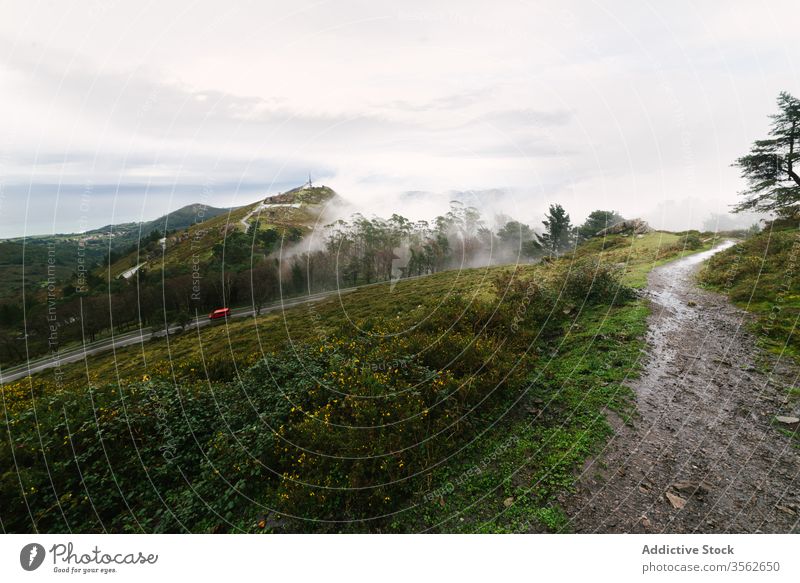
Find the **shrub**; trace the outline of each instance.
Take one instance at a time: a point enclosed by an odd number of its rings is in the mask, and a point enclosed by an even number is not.
[[[688,232],[681,240],[681,245],[686,249],[692,250],[696,250],[702,247],[703,243],[698,233],[692,232]]]
[[[493,323],[498,333],[506,335],[510,332],[519,336],[516,341],[522,341],[523,345],[539,339],[546,340],[562,331],[565,315],[559,303],[559,295],[555,287],[542,276],[535,277],[523,277],[519,267],[496,276],[493,283],[497,300],[496,309],[493,315]]]
[[[489,332],[472,333],[472,320],[458,317],[467,311],[483,312],[455,298],[445,304],[437,318],[455,323],[445,334],[436,324],[426,324],[437,332],[431,335],[424,328],[403,336],[396,335],[393,322],[372,321],[369,333],[349,342],[337,335],[314,346],[310,353],[316,355],[325,372],[317,378],[304,405],[295,409],[278,432],[277,453],[281,476],[273,501],[282,514],[326,520],[343,519],[362,521],[378,517],[401,507],[439,461],[448,457],[466,436],[474,434],[484,421],[491,422],[490,412],[524,376],[523,371],[507,376],[517,360],[513,351],[499,357],[501,342]]]
[[[634,297],[634,291],[621,283],[622,268],[604,263],[595,258],[584,258],[570,263],[561,277],[563,294],[566,300],[593,305],[604,303],[610,305],[623,303]]]
[[[380,523],[380,517],[404,507],[413,494],[424,489],[432,470],[496,422],[529,388],[526,380],[541,348],[562,337],[571,304],[615,302],[626,294],[615,269],[586,259],[569,264],[559,260],[524,278],[520,269],[506,270],[494,280],[492,293],[470,298],[453,294],[409,330],[397,319],[372,318],[353,327],[332,328],[326,338],[309,341],[241,368],[234,381],[232,365],[223,359],[206,363],[190,362],[175,365],[186,380],[177,385],[157,378],[136,383],[50,392],[20,384],[3,388],[5,407],[12,414],[0,422],[5,438],[0,444],[2,515],[4,529],[11,532],[175,532],[179,531],[214,532],[256,529],[257,518],[274,509],[283,516],[311,519],[292,522],[292,530],[321,530],[321,521],[360,520],[354,530]],[[153,373],[169,378],[172,368],[165,362],[152,365]],[[331,522],[337,530],[348,528],[340,522]]]

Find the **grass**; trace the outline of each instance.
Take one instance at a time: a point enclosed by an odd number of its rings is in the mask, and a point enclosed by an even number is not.
[[[587,457],[597,452],[613,432],[606,418],[606,410],[613,410],[627,421],[633,413],[632,392],[623,382],[637,375],[648,310],[643,302],[637,301],[632,304],[613,308],[599,307],[586,312],[578,318],[556,354],[539,370],[530,372],[528,391],[517,400],[507,403],[507,412],[502,422],[476,440],[434,476],[429,490],[420,494],[413,509],[393,527],[406,532],[410,524],[423,531],[495,533],[569,532],[568,518],[558,503],[559,495],[572,489],[576,470]]]
[[[800,363],[800,337],[797,332],[797,324],[800,317],[800,239],[800,230],[793,228],[770,227],[755,235],[712,257],[699,274],[699,281],[708,288],[727,295],[735,305],[754,314],[755,320],[749,327],[762,348],[781,358],[791,358]],[[788,387],[788,395],[793,406],[800,398],[800,388]],[[768,368],[768,363],[761,363],[764,368]],[[800,438],[795,432],[794,438]]]
[[[683,234],[661,231],[657,231],[637,237],[611,237],[603,239],[593,239],[578,248],[576,255],[583,255],[600,254],[606,261],[617,261],[625,264],[625,273],[623,279],[625,283],[636,289],[640,289],[646,286],[648,273],[654,268],[667,262],[701,251],[709,249],[714,245],[714,238],[710,235],[701,240],[701,245],[693,247],[685,244]]]
[[[152,270],[170,269],[178,271],[189,272],[194,258],[203,264],[211,259],[213,246],[224,240],[228,233],[246,230],[241,221],[262,204],[261,200],[251,204],[226,211],[197,224],[192,225],[169,237],[167,241],[165,253],[160,252],[160,246],[153,246],[153,258],[149,259],[138,250],[121,258],[111,265],[110,272],[113,277],[117,277],[130,268],[141,263],[146,263],[144,268]],[[277,207],[254,214],[247,222],[250,226],[258,220],[260,229],[275,228],[280,231],[287,228],[296,227],[306,234],[319,217],[320,209],[314,206],[336,195],[328,187],[298,188],[291,196],[291,200],[302,203],[301,208]],[[104,275],[109,268],[105,266],[98,275]]]
[[[438,273],[424,278],[360,288],[311,304],[281,310],[257,317],[237,319],[166,338],[158,338],[111,352],[89,357],[88,362],[64,365],[59,372],[66,385],[139,380],[145,375],[167,376],[176,379],[205,377],[203,368],[224,361],[237,369],[249,366],[265,353],[275,352],[313,338],[322,338],[343,321],[358,321],[376,315],[397,318],[411,325],[432,316],[446,298],[456,292],[476,300],[485,299],[490,292],[492,279],[498,274],[511,268],[503,266]],[[655,232],[638,239],[621,237],[607,240],[612,245],[603,251],[598,249],[600,240],[578,249],[575,258],[598,254],[604,263],[625,264],[624,282],[633,287],[643,287],[649,270],[663,262],[684,255],[686,251],[675,247],[680,238],[672,233]],[[51,370],[34,375],[35,381],[47,384],[54,374]],[[522,272],[533,274],[537,266],[525,265]]]
[[[426,278],[397,282],[393,289],[388,284],[366,287],[350,291],[313,303],[265,314],[258,317],[237,318],[199,329],[190,329],[182,334],[148,340],[142,344],[120,348],[115,351],[89,357],[88,367],[81,363],[64,365],[59,372],[63,383],[70,385],[107,382],[140,380],[144,375],[173,376],[177,379],[204,377],[203,368],[220,361],[230,362],[238,369],[254,364],[263,354],[282,350],[314,338],[323,338],[344,320],[359,321],[374,315],[400,317],[409,323],[435,314],[438,306],[456,290],[477,298],[488,292],[492,275],[507,268],[493,268],[488,270],[475,269],[435,274]],[[35,381],[47,384],[54,373],[45,371],[34,376]]]
[[[797,321],[800,316],[800,264],[800,232],[796,229],[771,229],[751,237],[716,255],[708,262],[699,275],[700,282],[707,287],[727,295],[734,304],[754,314],[756,319],[752,329],[763,347],[777,354],[800,357],[800,340],[795,332]]]
[[[483,360],[481,378],[514,373],[516,379],[498,402],[467,421],[476,427],[467,441],[447,445],[447,454],[426,476],[425,484],[411,492],[408,503],[377,527],[384,532],[561,532],[569,530],[568,520],[558,500],[573,487],[576,471],[587,457],[597,452],[612,432],[606,416],[610,410],[627,422],[633,413],[631,394],[624,381],[638,373],[648,310],[643,300],[636,299],[620,305],[571,305],[564,329],[553,342],[532,342],[524,354],[504,355],[503,363],[515,362],[516,371],[491,371],[492,360]],[[321,352],[330,335],[374,319],[392,323],[391,331],[404,333],[450,316],[447,299],[458,294],[468,306],[489,303],[496,298],[492,280],[513,268],[506,266],[439,273],[425,278],[357,289],[336,297],[255,318],[236,320],[88,358],[87,362],[61,366],[57,383],[51,370],[3,387],[4,405],[15,426],[17,415],[24,415],[32,394],[38,399],[61,392],[75,396],[72,407],[86,407],[81,394],[113,404],[116,395],[133,394],[152,379],[183,383],[198,402],[197,429],[220,421],[201,417],[210,411],[199,407],[202,400],[215,399],[218,381],[227,381],[268,354],[282,354],[291,361],[291,354],[319,344]],[[588,257],[623,269],[622,280],[641,288],[651,267],[684,253],[679,235],[652,232],[640,238],[619,236],[579,246],[574,255],[556,261],[555,269],[569,270]],[[240,437],[221,433],[210,439],[224,460],[231,458],[234,472],[242,471],[229,439]],[[237,529],[260,531],[255,524],[256,508],[243,509],[236,520]],[[181,411],[192,402],[166,402],[167,394],[152,396],[157,411]],[[521,267],[521,276],[538,281],[553,270],[548,265],[526,265]],[[241,512],[236,499],[219,499],[226,512]],[[128,480],[133,488],[148,496],[145,484]],[[363,523],[353,523],[338,530],[364,530]],[[299,489],[274,492],[276,496],[303,494]],[[133,411],[146,423],[148,407]],[[215,493],[226,487],[207,482],[208,489]],[[98,412],[102,420],[115,412],[107,408]],[[144,432],[137,439],[154,451]],[[93,423],[87,421],[81,429],[91,435]],[[343,362],[343,371],[353,371],[351,360]],[[7,481],[9,494],[15,488],[12,475]],[[167,419],[178,430],[180,419]],[[181,498],[189,507],[195,501]]]

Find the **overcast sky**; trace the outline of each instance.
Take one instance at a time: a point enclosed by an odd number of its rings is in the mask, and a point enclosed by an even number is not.
[[[165,2],[0,2],[0,237],[76,231],[109,223],[152,218],[194,201],[222,207],[243,204],[299,184],[311,175],[369,213],[425,215],[443,210],[455,190],[489,214],[504,213],[537,225],[549,202],[561,202],[577,221],[594,208],[611,208],[670,229],[697,227],[712,212],[725,212],[743,185],[731,162],[765,133],[779,90],[800,93],[796,2],[541,2]]]

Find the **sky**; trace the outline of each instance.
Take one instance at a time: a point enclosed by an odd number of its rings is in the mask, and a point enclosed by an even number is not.
[[[249,2],[0,1],[0,237],[81,231],[111,223],[151,219],[195,201],[223,208],[248,203],[312,180],[329,186],[367,215],[399,212],[416,220],[444,211],[453,197],[472,203],[488,217],[507,215],[537,226],[550,203],[560,202],[577,222],[597,207],[646,218],[654,227],[675,230],[700,227],[713,213],[727,213],[744,184],[732,162],[766,133],[779,90],[800,94],[800,44],[796,43],[795,2],[585,1],[426,2],[422,1]]]

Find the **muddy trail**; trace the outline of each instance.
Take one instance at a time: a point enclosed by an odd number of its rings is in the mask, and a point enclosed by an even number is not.
[[[702,261],[713,254],[713,250],[658,267],[649,274],[647,295],[652,304],[648,336],[649,348],[641,377],[629,382],[635,393],[637,414],[629,425],[612,418],[616,433],[601,453],[583,466],[575,494],[563,501],[575,532],[692,533],[777,533],[800,532],[800,449],[777,426],[792,431],[798,427],[775,422],[776,416],[798,416],[786,393],[798,380],[799,367],[785,358],[779,359],[756,348],[756,339],[747,329],[750,315],[728,303],[726,297],[697,288],[694,276]]]

